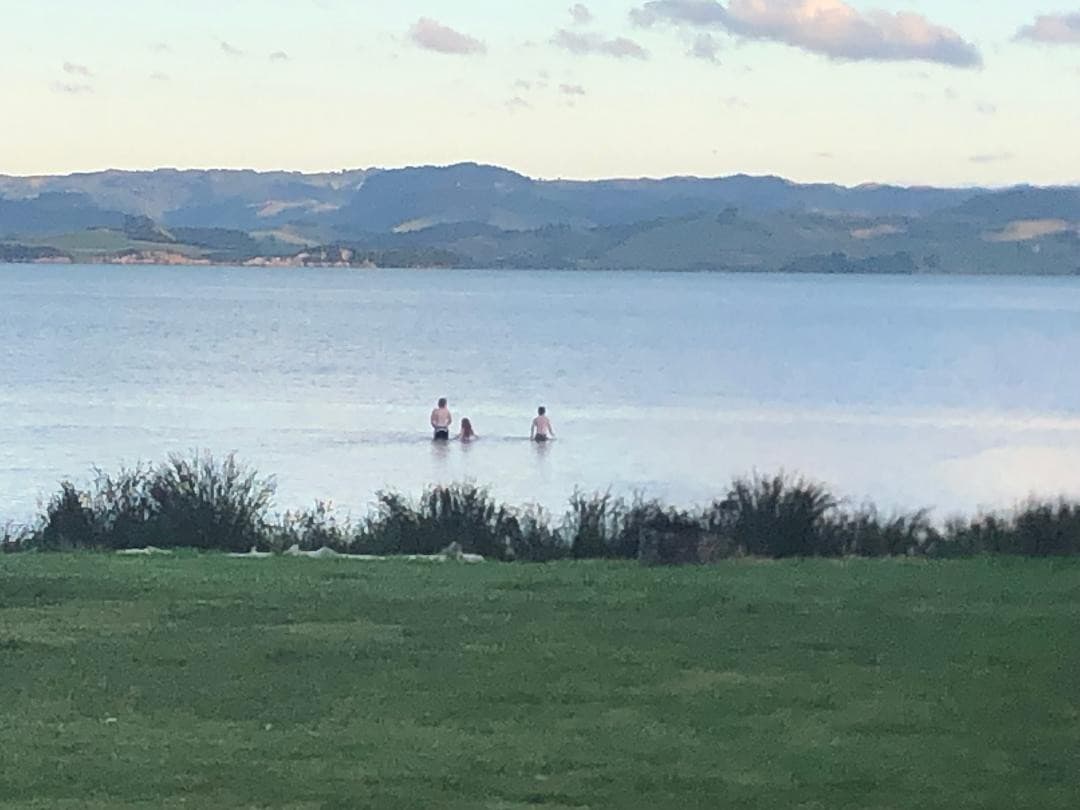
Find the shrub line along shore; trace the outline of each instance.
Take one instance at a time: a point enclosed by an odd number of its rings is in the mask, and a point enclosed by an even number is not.
[[[229,455],[220,460],[199,452],[187,457],[175,455],[160,465],[140,466],[111,475],[99,471],[91,487],[84,491],[65,481],[32,526],[0,528],[0,547],[5,552],[184,548],[229,552],[331,549],[343,553],[375,555],[433,555],[454,543],[463,553],[500,561],[546,562],[562,559],[635,559],[647,564],[699,564],[740,556],[772,558],[821,557],[911,557],[948,558],[981,555],[1080,556],[1080,502],[1033,500],[1009,513],[981,515],[934,524],[926,510],[885,516],[872,506],[848,507],[822,485],[803,478],[783,475],[735,479],[722,496],[703,508],[683,509],[640,497],[629,501],[609,494],[574,494],[560,521],[538,506],[514,509],[497,502],[486,489],[468,483],[430,487],[417,501],[393,492],[378,492],[375,512],[360,521],[337,517],[329,503],[317,502],[313,508],[271,518],[275,484]]]

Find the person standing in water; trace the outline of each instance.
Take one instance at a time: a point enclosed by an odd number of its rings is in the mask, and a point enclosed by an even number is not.
[[[469,418],[463,418],[461,422],[461,428],[460,433],[457,438],[463,442],[470,442],[479,438],[478,434],[476,434]]]
[[[546,408],[542,406],[538,408],[538,415],[532,422],[530,434],[530,440],[538,442],[546,442],[555,438],[552,426],[550,421],[546,414]]]
[[[450,437],[450,427],[453,422],[452,414],[447,406],[447,398],[440,398],[435,409],[431,412],[430,423],[434,432],[434,440],[439,441],[448,441]]]

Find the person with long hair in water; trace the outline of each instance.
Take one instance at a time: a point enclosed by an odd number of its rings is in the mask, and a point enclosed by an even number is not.
[[[460,428],[460,432],[457,438],[463,442],[470,442],[480,438],[475,432],[470,419],[466,417],[461,420]]]

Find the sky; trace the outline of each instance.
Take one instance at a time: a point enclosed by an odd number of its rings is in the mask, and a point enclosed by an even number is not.
[[[1080,0],[511,0],[0,0],[0,174],[27,175],[160,167],[319,171],[478,161],[545,178],[654,177],[682,175],[776,174],[801,182],[924,184],[942,186],[1080,183]]]

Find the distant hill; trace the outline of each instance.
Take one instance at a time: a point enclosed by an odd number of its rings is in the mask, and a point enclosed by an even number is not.
[[[122,212],[104,209],[94,202],[90,196],[82,193],[62,192],[45,192],[35,197],[23,199],[7,199],[0,197],[0,239],[13,235],[60,233],[68,231],[99,227],[116,227],[123,224],[125,216]]]
[[[1080,188],[942,189],[868,185],[799,184],[777,177],[622,179],[591,181],[538,180],[498,167],[466,163],[387,170],[375,169],[316,174],[219,170],[112,171],[56,177],[0,177],[0,240],[8,257],[69,256],[73,261],[138,260],[165,251],[177,261],[245,262],[333,256],[339,261],[435,263],[440,266],[689,269],[758,271],[1080,273]]]
[[[166,225],[255,229],[298,223],[321,225],[346,233],[406,230],[454,222],[478,222],[509,230],[528,230],[546,225],[603,226],[698,213],[734,206],[757,213],[787,210],[818,211],[876,216],[895,215],[916,216],[955,206],[978,195],[980,191],[876,186],[801,185],[776,177],[737,176],[711,179],[687,177],[591,181],[538,181],[499,167],[467,163],[441,167],[433,166],[320,174],[218,170],[160,170],[149,172],[111,171],[55,177],[20,178],[0,176],[0,200],[18,201],[57,194],[81,194],[86,203],[105,211],[150,217]]]

